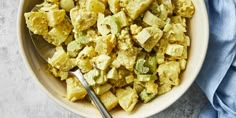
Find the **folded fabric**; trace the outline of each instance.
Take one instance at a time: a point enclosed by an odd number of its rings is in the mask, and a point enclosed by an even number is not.
[[[196,81],[200,87],[204,92],[209,100],[209,104],[200,112],[199,117],[202,118],[236,118],[236,55],[236,0],[205,0],[206,5],[208,13],[210,28],[210,34],[209,45],[205,61]]]

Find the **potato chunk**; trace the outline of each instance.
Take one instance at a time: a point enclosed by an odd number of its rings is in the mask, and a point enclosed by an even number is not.
[[[180,66],[179,62],[175,61],[171,61],[167,62],[163,64],[159,65],[157,72],[158,70],[158,73],[161,86],[163,84],[165,84],[178,85],[180,80],[179,81]]]
[[[29,30],[35,34],[42,35],[46,35],[48,32],[48,27],[47,14],[44,12],[28,12],[30,13],[25,13],[24,15],[26,20],[27,28],[28,26]]]
[[[95,63],[97,68],[103,70],[107,69],[109,65],[111,62],[111,57],[107,55],[103,54],[101,55],[99,55],[99,56],[95,58]]]
[[[96,53],[93,47],[91,46],[87,46],[83,48],[80,52],[76,58],[77,65],[81,70],[84,74],[85,73],[93,69],[93,65],[92,64],[91,59],[96,56]]]
[[[140,44],[141,46],[142,47],[146,50],[144,51],[150,52],[156,45],[162,36],[163,35],[163,31],[156,27],[149,27],[142,29],[145,30],[149,32],[150,35],[151,33],[151,37],[146,41],[145,42],[144,44]]]
[[[104,13],[105,9],[105,5],[101,2],[98,0],[87,0],[86,5],[86,9],[89,11],[99,13]]]
[[[68,55],[67,55],[64,50],[61,46],[56,48],[56,52],[54,53],[53,57],[49,58],[48,61],[48,62],[51,66],[63,71],[68,71],[74,67],[75,67],[76,63],[75,59],[70,58],[72,59],[70,59]]]
[[[96,56],[96,54],[95,49],[91,46],[87,46],[83,48],[80,52],[77,57],[77,59],[84,59],[89,58],[90,59]]]
[[[127,14],[133,19],[135,19],[148,8],[153,1],[154,0],[129,0],[128,3],[127,7],[126,5]]]
[[[145,89],[140,93],[140,97],[142,101],[143,99],[144,103],[146,103],[153,99],[158,93],[158,85],[152,81],[149,81],[145,83]]]
[[[96,40],[96,44],[95,51],[99,54],[105,54],[109,55],[112,51],[114,47],[115,49],[116,43],[116,39],[115,35],[111,35],[111,34],[106,36],[100,37],[99,36]]]
[[[178,15],[183,17],[190,18],[192,17],[195,11],[194,6],[191,0],[174,0],[174,3],[173,1],[175,8],[174,12]]]
[[[104,105],[107,109],[107,110],[111,111],[109,110],[113,109],[116,105],[117,107],[118,101],[117,97],[111,92],[109,91],[104,94],[100,96],[100,99]]]
[[[180,69],[183,70],[186,68],[187,61],[184,59],[180,59],[179,61],[180,65]]]
[[[60,0],[60,4],[61,8],[62,8],[68,12],[73,8],[75,7],[75,5],[74,0]]]
[[[98,17],[97,14],[97,13],[89,11],[83,10],[85,9],[79,9],[78,7],[74,7],[76,8],[71,9],[70,13],[71,21],[74,27],[75,32],[78,32],[86,30],[93,26],[96,22]]]
[[[166,38],[168,38],[170,42],[177,42],[181,43],[185,42],[185,35],[186,29],[182,24],[178,23],[174,24],[170,27],[172,28],[166,33],[170,36]]]
[[[87,91],[85,89],[77,79],[73,78],[70,78],[66,80],[67,88],[67,99],[69,99],[71,101],[75,101],[81,99],[82,99],[87,95]]]
[[[93,69],[93,66],[90,60],[91,59],[86,58],[88,59],[77,59],[77,65],[81,70],[82,73],[84,73],[88,72]]]
[[[116,59],[112,62],[112,65],[117,68],[120,68],[118,67],[123,66],[127,69],[132,71],[134,67],[137,56],[139,50],[136,48],[132,48],[134,49],[130,49],[125,51],[122,50],[118,51],[118,55]]]
[[[130,84],[136,79],[133,74],[131,74],[125,77],[125,79],[127,84]]]
[[[125,88],[127,89],[118,89],[116,93],[116,95],[118,98],[119,105],[127,112],[131,112],[138,101],[138,96],[135,90],[129,87]]]
[[[120,0],[108,0],[109,7],[111,12],[114,14],[118,13],[120,9],[120,2],[119,4]]]
[[[168,92],[172,89],[172,85],[167,83],[166,84],[160,85],[158,88],[158,94],[160,95]]]
[[[49,12],[47,12],[48,22],[49,22],[48,25],[52,27],[53,27],[58,24],[62,22],[64,20],[65,16],[66,15],[65,10],[49,10]]]
[[[54,67],[50,67],[49,70],[55,77],[60,78],[60,80],[64,80],[68,79],[69,73],[65,71],[61,71]]]
[[[61,23],[52,28],[48,33],[48,35],[44,36],[45,40],[52,44],[56,46],[60,46],[68,37],[69,36],[71,31],[72,31],[72,27],[70,23],[67,19],[64,19]]]
[[[67,53],[70,55],[68,56],[75,57],[77,56],[79,52],[83,47],[80,43],[76,43],[78,42],[74,40],[75,41],[71,41],[67,46]]]
[[[94,86],[96,84],[95,80],[100,74],[98,70],[96,69],[94,69],[88,72],[89,73],[84,74],[84,77],[87,82],[90,86]]]
[[[138,41],[140,44],[144,44],[151,36],[151,34],[145,29],[141,31],[141,33],[140,31],[136,37]]]
[[[100,76],[96,78],[96,83],[97,85],[101,85],[106,83],[108,79],[107,80],[107,75],[106,71],[102,70],[100,72]]]
[[[170,44],[167,46],[166,53],[167,54],[171,56],[176,57],[183,55],[181,54],[183,54],[184,46],[177,44]]]
[[[110,90],[112,86],[109,84],[107,83],[103,85],[98,85],[92,88],[94,89],[94,90],[97,95],[101,95],[105,93]]]
[[[116,68],[112,68],[112,69],[108,71],[107,78],[110,79],[118,79],[119,77],[118,73]]]

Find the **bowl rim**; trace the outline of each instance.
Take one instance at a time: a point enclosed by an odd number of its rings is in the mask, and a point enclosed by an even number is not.
[[[54,101],[61,106],[74,113],[80,116],[84,117],[88,116],[88,115],[82,112],[79,112],[74,109],[68,105],[62,102],[57,98],[51,94],[45,86],[43,86],[34,73],[29,63],[28,62],[29,59],[27,58],[26,53],[24,50],[24,46],[23,46],[21,29],[22,27],[22,17],[24,13],[23,14],[23,9],[25,1],[26,0],[21,0],[18,7],[17,20],[17,39],[20,52],[22,58],[25,66],[30,74],[34,79],[35,82],[44,93],[47,93],[45,94]],[[201,55],[203,56],[199,59],[200,61],[201,66],[196,71],[195,79],[187,84],[186,85],[185,89],[179,95],[178,93],[176,98],[177,99],[175,99],[161,109],[158,113],[159,113],[161,112],[170,106],[175,102],[182,96],[183,96],[196,79],[201,69],[205,59],[207,52],[209,41],[209,22],[206,5],[204,1],[202,0],[200,0],[201,4],[203,5],[203,8],[205,12],[201,14],[205,16],[203,17],[205,20],[207,25],[205,30],[207,31],[206,35],[205,36],[205,42],[206,46],[204,47],[205,49],[204,54]],[[151,113],[147,114],[145,114],[145,117],[154,116],[152,115],[158,114],[154,112]]]

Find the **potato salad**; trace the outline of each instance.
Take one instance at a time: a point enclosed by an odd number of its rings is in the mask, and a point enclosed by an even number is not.
[[[171,90],[172,88],[181,84],[180,75],[185,69],[187,64],[188,52],[190,45],[190,38],[187,34],[187,22],[194,14],[195,9],[191,0],[46,0],[41,4],[36,5],[37,11],[28,12],[24,14],[26,23],[30,31],[36,35],[41,35],[47,42],[56,46],[56,50],[53,56],[48,59],[49,70],[55,77],[66,83],[67,94],[65,95],[68,100],[74,102],[86,98],[87,92],[76,78],[69,74],[69,71],[74,68],[80,69],[84,77],[87,82],[99,97],[107,109],[111,110],[117,106],[119,106],[127,112],[131,112],[135,107],[138,102],[146,103],[163,94]]]

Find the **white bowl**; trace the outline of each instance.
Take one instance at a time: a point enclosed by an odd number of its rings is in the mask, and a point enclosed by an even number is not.
[[[159,96],[152,101],[146,104],[138,104],[132,113],[127,113],[120,109],[116,109],[111,112],[112,116],[122,118],[127,117],[131,118],[146,117],[153,115],[160,112],[168,107],[184,94],[194,81],[202,66],[204,60],[208,45],[208,39],[209,31],[208,18],[204,2],[203,0],[193,0],[195,7],[195,13],[189,24],[189,32],[191,39],[191,45],[190,49],[188,62],[187,67],[181,77],[181,84],[169,92],[163,95]],[[34,49],[33,45],[30,38],[23,14],[33,8],[36,3],[42,2],[42,0],[21,0],[18,13],[18,25],[17,29],[18,31],[18,38],[21,52],[22,56],[27,68],[44,92],[46,93],[54,100],[62,106],[73,112],[85,117],[96,117],[100,116],[100,115],[96,108],[86,101],[81,101],[74,103],[70,102],[64,97],[66,92],[65,85],[56,79],[46,70],[47,64],[39,57]]]

